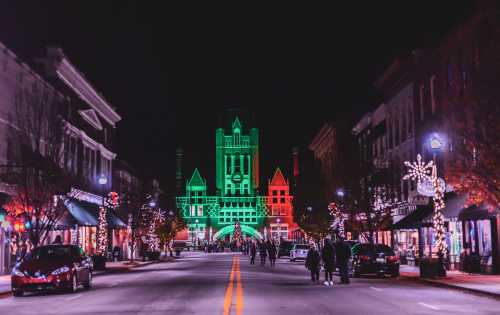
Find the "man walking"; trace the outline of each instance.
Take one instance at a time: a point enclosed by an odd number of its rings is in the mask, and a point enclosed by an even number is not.
[[[269,256],[270,264],[271,267],[274,267],[275,265],[277,251],[276,248],[274,241],[270,241],[268,240],[267,244]]]
[[[261,266],[265,266],[266,259],[267,253],[267,247],[264,241],[263,241],[259,243],[259,253],[261,262]]]
[[[310,243],[310,248],[308,252],[305,264],[306,268],[310,270],[311,275],[311,279],[313,283],[313,284],[318,282],[319,280],[320,261],[321,259],[319,254],[314,243]]]
[[[336,248],[335,247],[336,258],[338,262],[339,266],[339,270],[342,284],[349,284],[348,267],[348,262],[351,256],[351,249],[349,245],[343,241],[343,239],[339,237],[337,241]]]
[[[256,244],[252,241],[250,244],[250,258],[251,256],[250,264],[254,265],[255,263],[255,258],[257,251]]]
[[[327,286],[333,286],[333,280],[332,276],[335,266],[335,256],[334,249],[329,239],[326,239],[325,242],[324,246],[322,250],[322,255],[323,265],[325,273],[325,280],[324,285]]]

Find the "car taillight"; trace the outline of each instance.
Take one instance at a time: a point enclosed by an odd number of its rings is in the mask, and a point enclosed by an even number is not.
[[[360,255],[359,258],[359,260],[364,261],[369,261],[370,259],[370,257],[365,255]]]
[[[397,256],[388,256],[386,257],[387,261],[387,262],[391,263],[395,263],[399,262],[399,257]]]

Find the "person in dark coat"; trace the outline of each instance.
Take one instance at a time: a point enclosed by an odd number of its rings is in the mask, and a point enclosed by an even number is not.
[[[264,241],[263,241],[259,243],[259,253],[261,262],[261,266],[264,266],[266,261],[267,253],[267,247]]]
[[[348,263],[351,256],[351,250],[350,246],[346,243],[345,243],[341,237],[337,241],[335,249],[336,258],[338,262],[340,275],[342,284],[347,284],[351,281],[349,281],[348,270]]]
[[[274,267],[275,265],[277,252],[275,243],[273,242],[275,241],[270,241],[268,240],[267,244],[269,256],[270,263],[271,267]]]
[[[318,252],[314,243],[311,243],[310,248],[308,252],[305,264],[306,268],[310,270],[311,274],[311,279],[313,283],[317,283],[319,280],[320,263],[321,259],[319,252]]]
[[[323,265],[325,273],[325,283],[324,281],[325,286],[332,286],[333,284],[333,280],[332,275],[335,268],[335,254],[334,249],[329,239],[326,239],[325,242],[321,255],[322,257]]]
[[[255,264],[255,257],[257,252],[257,248],[255,243],[253,242],[251,242],[250,245],[250,255],[251,261],[250,259],[250,264]]]

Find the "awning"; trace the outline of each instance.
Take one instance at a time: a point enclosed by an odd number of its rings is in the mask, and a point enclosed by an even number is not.
[[[77,224],[80,226],[98,226],[99,219],[99,206],[93,203],[88,202],[75,199],[68,199],[64,201],[67,209],[58,221],[56,225],[56,229],[68,229],[73,227]],[[117,229],[126,228],[127,226],[116,214],[113,210],[108,209],[107,214],[107,223],[110,228]]]
[[[62,226],[66,224],[73,224],[69,226],[77,224],[81,226],[98,226],[98,218],[95,209],[99,207],[91,203],[78,200],[74,199],[68,199],[64,201],[68,212],[63,215],[60,221]]]
[[[468,198],[468,194],[461,194],[459,195],[453,192],[452,192],[445,195],[445,207],[442,211],[444,218],[449,220],[452,219],[458,219],[460,213],[465,207],[465,203]],[[432,222],[433,212],[428,216],[423,220],[427,222]]]
[[[462,210],[459,215],[459,220],[463,221],[468,220],[484,220],[489,219],[495,216],[500,214],[500,209],[496,208],[492,208],[488,207],[485,203],[482,203],[478,206],[474,205],[470,206],[467,208]]]
[[[420,227],[427,226],[432,225],[424,221],[427,216],[432,215],[433,209],[432,202],[428,205],[423,205],[417,206],[417,208],[402,219],[396,223],[392,225],[392,229],[398,230],[401,229],[416,229]]]

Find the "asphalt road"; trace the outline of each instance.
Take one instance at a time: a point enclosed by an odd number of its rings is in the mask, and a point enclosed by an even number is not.
[[[155,264],[124,273],[104,275],[94,278],[94,287],[89,291],[81,289],[75,294],[31,294],[20,298],[8,297],[0,299],[0,314],[177,314],[308,314],[458,314],[500,314],[500,301],[489,298],[431,286],[407,280],[370,278],[353,279],[350,285],[340,285],[336,277],[334,287],[312,284],[302,262],[292,263],[281,259],[275,268],[250,265],[247,256],[228,254],[211,254],[195,253],[174,262]]]

